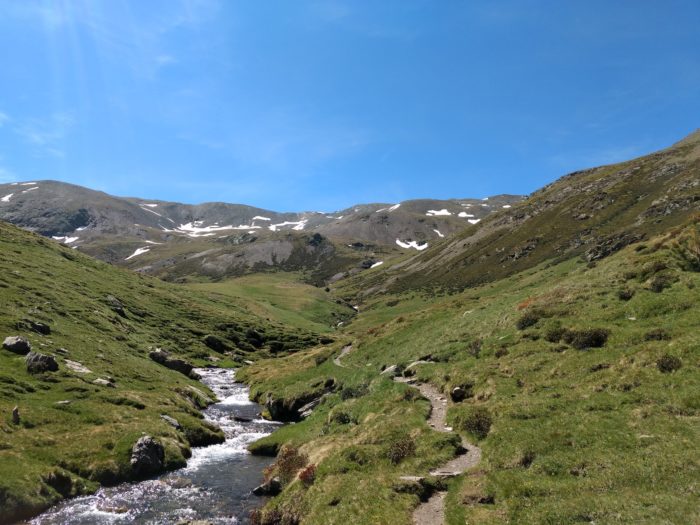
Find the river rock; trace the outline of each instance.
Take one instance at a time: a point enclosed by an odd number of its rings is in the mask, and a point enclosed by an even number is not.
[[[253,489],[253,494],[257,496],[275,496],[280,493],[282,489],[282,485],[279,478],[275,477]]]
[[[51,356],[37,352],[31,351],[26,355],[25,359],[27,371],[31,373],[55,372],[59,368],[58,364],[53,356]]]
[[[133,473],[137,477],[147,477],[158,473],[162,471],[164,463],[164,447],[160,443],[150,436],[147,435],[142,437],[135,443],[133,447],[130,461]]]
[[[3,348],[17,354],[24,355],[28,354],[31,350],[31,345],[27,339],[20,336],[12,336],[5,338],[3,344]]]

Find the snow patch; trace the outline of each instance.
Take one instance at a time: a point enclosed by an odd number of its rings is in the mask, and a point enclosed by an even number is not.
[[[428,210],[426,213],[427,216],[449,216],[453,214],[446,209],[442,209],[440,210]]]
[[[26,183],[22,183],[19,185],[24,186],[32,186],[38,184],[35,182],[28,182]]]
[[[445,237],[439,230],[435,229],[433,230],[440,238],[444,238]]]
[[[468,219],[468,222],[473,225],[479,223],[481,219]]]
[[[507,209],[511,208],[511,205],[503,205],[502,208]]]
[[[23,193],[27,193],[34,190],[40,188],[37,186],[33,186],[21,192]]]
[[[219,226],[215,225],[211,226],[202,226],[204,221],[196,221],[179,225],[174,230],[169,230],[161,226],[164,231],[170,233],[177,233],[186,235],[192,238],[214,236],[218,232],[230,230],[243,230],[260,229],[260,226],[252,225],[243,225],[235,226],[231,225],[225,226]]]
[[[11,198],[11,197],[15,194],[11,193],[7,195],[6,195],[0,199],[0,202],[9,202]]]
[[[416,241],[412,241],[404,242],[399,239],[396,239],[396,244],[405,249],[413,248],[419,251],[421,251],[428,248],[428,243],[424,242],[420,244]]]
[[[370,266],[370,270],[372,268],[375,268],[383,264],[383,261],[378,261]]]
[[[148,240],[143,241],[148,244],[155,245],[162,245],[163,243],[156,242]]]
[[[135,250],[132,254],[125,259],[125,260],[129,260],[139,255],[146,253],[150,251],[150,248],[145,247],[143,248],[139,248]]]
[[[309,219],[305,219],[296,222],[292,221],[286,221],[282,223],[273,224],[268,227],[271,231],[275,232],[278,228],[286,226],[293,226],[292,230],[296,230],[298,231],[303,230],[307,223]]]
[[[143,206],[150,207],[156,207],[159,205],[156,203],[142,203],[139,205]]]
[[[470,217],[474,217],[474,215],[473,214],[469,214],[465,212],[460,212],[458,215],[458,217],[465,218]]]
[[[78,240],[79,238],[80,237],[59,236],[52,236],[52,239],[62,242],[66,244],[70,244]]]
[[[141,208],[144,212],[145,211],[149,212],[159,217],[162,217],[162,215],[153,210],[150,209],[142,206]]]
[[[259,220],[267,221],[271,221],[271,218],[260,216],[256,216],[252,218],[252,221]]]
[[[389,212],[391,212],[399,208],[402,205],[399,203],[394,205],[389,208],[388,209]]]
[[[83,231],[88,228],[86,227],[88,226],[85,226],[77,228],[76,229],[75,231]]]

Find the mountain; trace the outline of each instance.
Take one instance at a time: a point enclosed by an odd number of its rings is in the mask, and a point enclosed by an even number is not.
[[[370,267],[381,254],[395,255],[425,248],[498,210],[506,209],[522,199],[517,196],[501,195],[487,199],[417,200],[394,204],[366,204],[331,213],[318,212],[280,213],[242,205],[222,203],[208,203],[197,205],[114,197],[100,192],[56,181],[38,181],[0,185],[0,218],[27,229],[49,236],[83,252],[109,262],[173,280],[202,275],[217,278],[268,268],[310,271],[320,283],[343,271]]]
[[[360,276],[361,288],[367,292],[425,287],[457,290],[506,277],[546,261],[555,262],[582,255],[589,262],[600,260],[631,243],[645,239],[685,222],[700,209],[700,132],[695,132],[682,141],[664,150],[626,162],[571,173],[535,192],[526,199],[499,213],[487,216],[476,225],[464,229],[442,243],[430,247],[416,256],[392,265],[387,265],[370,276]]]

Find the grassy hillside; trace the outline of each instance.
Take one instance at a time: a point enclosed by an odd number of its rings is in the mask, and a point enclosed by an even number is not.
[[[313,300],[321,313],[296,329],[284,324],[284,303],[271,316],[263,309],[251,312],[250,303],[242,304],[235,295],[216,294],[175,286],[102,263],[41,237],[0,222],[0,340],[17,335],[29,339],[33,350],[56,358],[59,368],[56,372],[28,373],[24,357],[0,347],[0,523],[32,514],[63,497],[96,489],[97,483],[112,483],[133,477],[129,462],[132,444],[145,432],[165,444],[165,468],[183,465],[191,446],[222,440],[221,432],[204,424],[199,411],[213,394],[199,383],[150,359],[148,352],[160,347],[193,364],[231,366],[250,358],[290,352],[319,343],[320,320],[326,307],[320,297]],[[177,419],[183,430],[176,430],[160,417],[163,413]],[[21,422],[13,423],[12,409],[17,405]]]
[[[288,326],[295,326],[319,333],[329,333],[335,330],[336,325],[350,319],[355,312],[343,302],[335,302],[324,289],[302,283],[303,277],[297,273],[274,272],[251,275],[215,283],[189,284],[189,288],[205,292],[214,297],[220,295],[234,301],[260,317]]]
[[[595,168],[570,174],[539,190],[523,201],[507,209],[484,218],[480,223],[428,249],[406,262],[392,266],[387,265],[372,280],[360,275],[348,285],[348,293],[369,294],[384,290],[398,292],[419,287],[450,290],[458,290],[507,277],[547,261],[563,260],[580,255],[591,261],[602,258],[633,242],[661,233],[688,220],[700,207],[700,131],[666,150],[622,163]]]
[[[700,441],[700,310],[700,243],[698,219],[694,224],[633,244],[593,264],[578,257],[537,266],[516,275],[451,295],[436,296],[419,291],[371,297],[334,348],[316,348],[290,358],[259,362],[243,371],[257,398],[273,395],[287,408],[327,393],[309,418],[284,428],[251,447],[257,454],[280,451],[275,469],[267,474],[287,480],[286,489],[261,512],[260,523],[301,522],[308,524],[349,523],[411,523],[411,510],[436,482],[430,478],[421,486],[400,479],[401,475],[423,475],[454,455],[461,435],[479,443],[485,454],[479,467],[448,482],[447,523],[694,523],[700,521],[700,495],[697,491],[700,463],[695,444]],[[416,360],[429,361],[411,368],[419,380],[435,384],[447,395],[457,385],[469,392],[466,400],[449,405],[448,418],[455,431],[444,435],[426,426],[428,404],[410,388],[379,372],[392,364],[405,368]],[[354,346],[338,367],[332,360],[347,342]]]

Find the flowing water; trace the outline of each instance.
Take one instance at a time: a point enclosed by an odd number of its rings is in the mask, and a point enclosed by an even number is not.
[[[251,494],[251,490],[262,481],[262,470],[272,461],[268,458],[252,456],[245,448],[248,444],[272,432],[278,424],[259,419],[260,406],[248,400],[248,388],[234,381],[234,371],[222,369],[197,369],[203,382],[215,392],[220,401],[204,411],[206,419],[219,425],[225,433],[226,441],[222,444],[193,449],[187,467],[164,475],[156,479],[104,488],[92,495],[65,501],[30,522],[35,525],[122,524],[174,524],[178,522],[197,519],[210,521],[215,524],[247,523],[249,511],[263,502]],[[234,416],[253,419],[249,422],[234,421]]]

